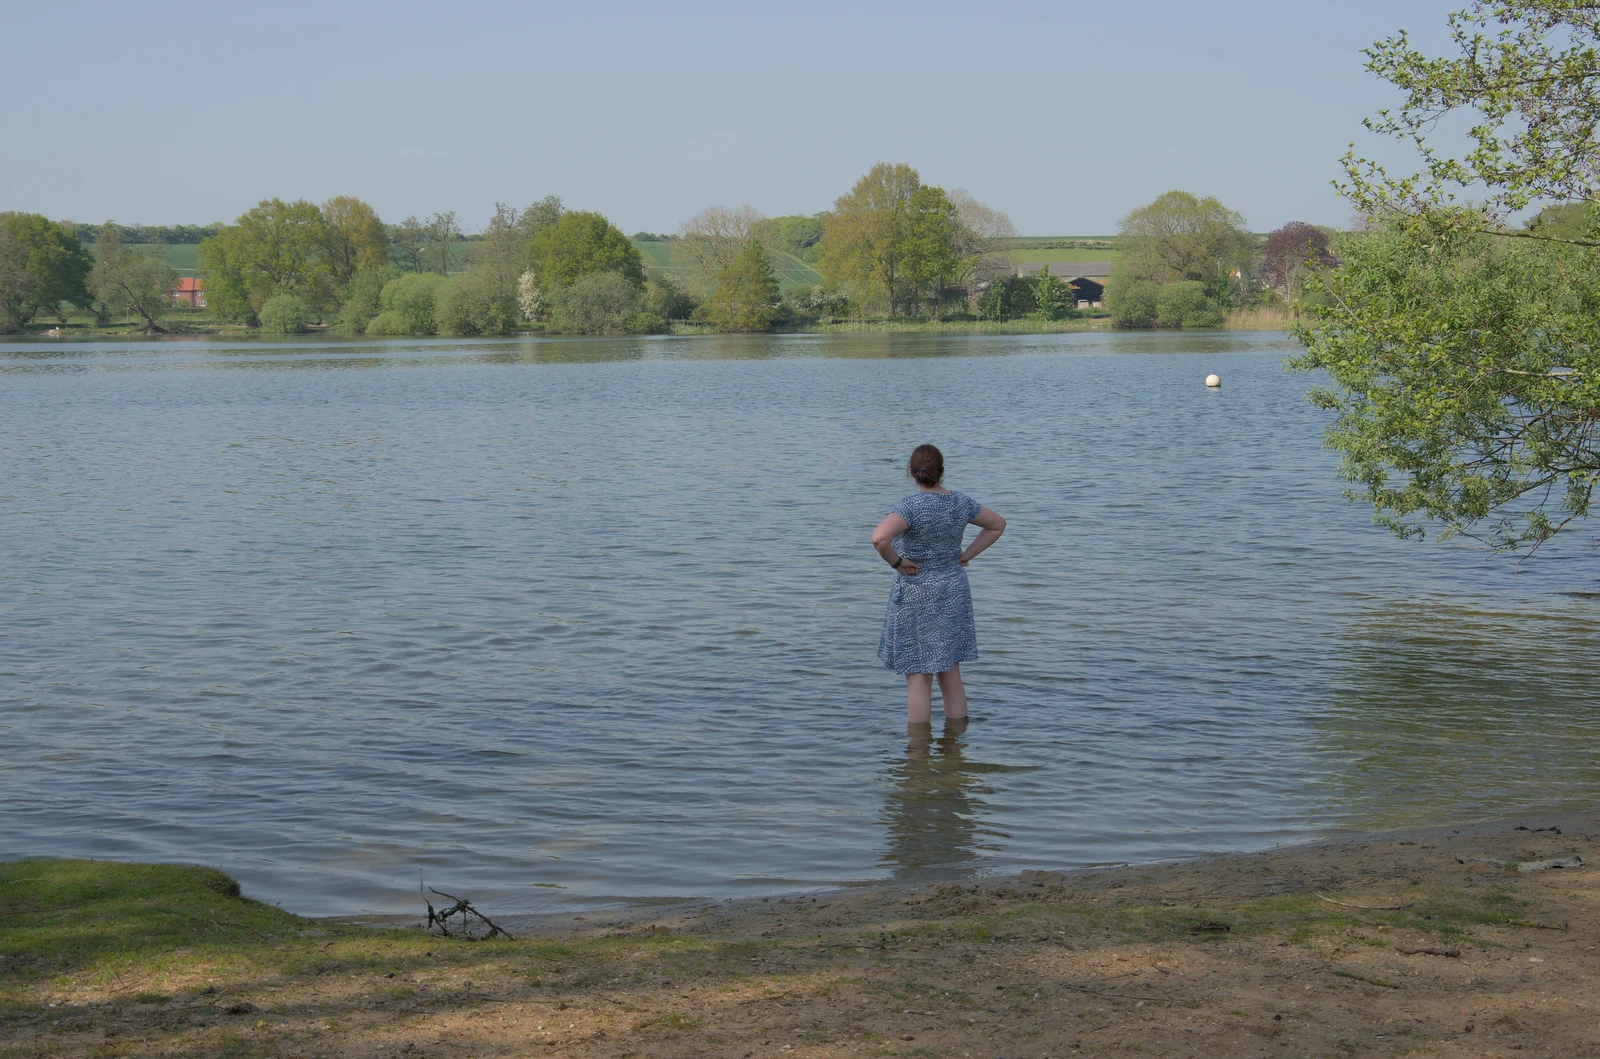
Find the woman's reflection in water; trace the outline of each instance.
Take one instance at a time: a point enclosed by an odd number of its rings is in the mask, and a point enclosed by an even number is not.
[[[892,765],[890,775],[895,784],[886,808],[889,847],[881,863],[891,868],[894,880],[916,881],[970,875],[978,862],[981,837],[995,833],[981,828],[978,816],[983,808],[982,795],[993,793],[982,781],[979,774],[1003,768],[966,761],[962,736],[969,722],[964,718],[946,722],[938,738],[929,724],[909,725],[905,759]]]

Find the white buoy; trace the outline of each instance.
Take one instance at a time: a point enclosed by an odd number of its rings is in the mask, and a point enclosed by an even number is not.
[[[1205,380],[1205,385],[1209,388],[1220,388],[1221,384],[1221,380],[1219,376],[1215,374],[1209,374]]]

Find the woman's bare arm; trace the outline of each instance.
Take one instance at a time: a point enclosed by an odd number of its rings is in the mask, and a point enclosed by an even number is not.
[[[1006,519],[988,507],[981,507],[979,512],[972,518],[971,523],[980,527],[980,533],[974,540],[961,554],[959,558],[960,565],[965,566],[975,557],[992,545],[1001,537],[1006,526]]]
[[[904,518],[894,513],[890,513],[873,532],[872,539],[873,546],[884,560],[892,565],[901,557],[895,553],[892,542],[895,537],[905,532],[909,527]],[[906,557],[897,569],[903,574],[910,576],[918,573],[919,567],[915,560]]]

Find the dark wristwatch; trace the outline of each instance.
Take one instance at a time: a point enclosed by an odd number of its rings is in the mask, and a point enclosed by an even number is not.
[[[894,563],[890,564],[892,568],[898,570],[906,560],[905,555],[899,555]]]

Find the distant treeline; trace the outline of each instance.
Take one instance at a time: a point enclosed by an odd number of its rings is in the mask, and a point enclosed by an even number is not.
[[[114,229],[118,234],[122,243],[139,244],[195,245],[217,234],[224,226],[221,222],[205,225],[124,225],[109,221],[101,224],[70,223],[80,240],[87,242],[100,242],[103,233]]]
[[[89,310],[99,324],[120,313],[136,313],[150,331],[167,327],[168,316],[203,311],[213,320],[283,333],[322,325],[365,334],[501,335],[529,325],[563,331],[656,333],[685,323],[738,332],[878,317],[927,320],[1066,320],[1100,300],[1119,326],[1217,326],[1223,311],[1300,298],[1306,276],[1333,263],[1328,231],[1291,224],[1262,242],[1217,200],[1172,191],[1121,219],[1108,281],[1068,284],[1047,269],[1019,278],[1010,254],[1035,249],[1111,250],[1110,238],[1020,239],[1008,217],[961,190],[926,184],[910,165],[878,163],[822,214],[767,217],[748,206],[705,208],[669,236],[641,231],[631,240],[599,212],[569,210],[552,194],[520,210],[501,203],[484,231],[467,237],[453,210],[387,224],[360,198],[339,195],[321,204],[266,198],[227,225],[75,225],[32,214],[0,213],[0,331],[16,331],[43,313],[65,325],[68,306]],[[161,243],[195,242],[199,286],[180,287]],[[797,262],[822,282],[782,290],[773,260]],[[669,241],[665,246],[647,262],[639,247]]]

